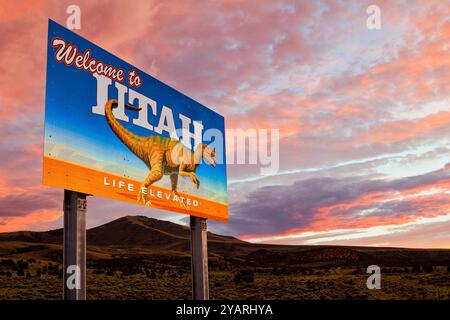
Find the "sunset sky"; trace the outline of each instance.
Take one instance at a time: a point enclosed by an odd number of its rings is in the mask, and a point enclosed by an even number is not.
[[[228,165],[230,222],[226,224],[210,221],[209,231],[236,236],[247,241],[288,244],[323,244],[450,248],[450,1],[352,1],[269,1],[12,1],[0,0],[0,158],[0,232],[23,230],[45,230],[62,227],[63,190],[41,186],[45,95],[45,66],[48,17],[65,26],[67,5],[76,4],[81,7],[81,29],[75,32],[225,116],[226,128],[280,129],[280,171],[276,174],[261,177],[258,165]],[[92,197],[88,200],[88,227],[96,226],[125,215],[144,215],[181,223],[187,223],[188,216]],[[366,9],[371,3],[381,7],[381,30],[368,30]]]

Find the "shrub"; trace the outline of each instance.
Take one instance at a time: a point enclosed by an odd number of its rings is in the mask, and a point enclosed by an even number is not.
[[[11,259],[3,259],[1,260],[0,261],[0,265],[3,266],[7,267],[11,267],[15,266],[15,262]]]
[[[433,266],[424,266],[423,268],[424,272],[430,273],[434,271],[434,270]]]
[[[21,260],[19,260],[17,264],[18,269],[28,269],[28,262]]]
[[[350,273],[353,275],[360,275],[361,274],[361,270],[358,268],[356,269],[355,269]]]
[[[392,273],[392,270],[389,268],[382,267],[381,270],[381,274],[387,274]]]
[[[8,271],[5,273],[6,277],[11,278],[12,277],[12,273]]]
[[[24,276],[24,272],[23,269],[19,269],[17,272],[17,276],[19,276],[23,277]]]
[[[173,278],[177,278],[178,276],[178,272],[176,271],[170,271],[169,276],[169,277]]]
[[[144,272],[146,276],[147,277],[151,279],[156,279],[157,277],[157,275],[155,271],[150,269],[145,269]]]
[[[412,272],[413,271],[415,273],[420,273],[422,271],[422,267],[420,266],[413,266]]]
[[[303,272],[303,274],[308,275],[313,275],[314,273],[314,271],[310,269],[305,269]]]
[[[233,281],[238,284],[239,283],[243,282],[250,283],[254,282],[254,272],[250,270],[242,270],[235,273]]]
[[[46,274],[54,276],[59,276],[59,275],[61,271],[62,273],[63,271],[62,267],[60,272],[59,266],[57,265],[52,265],[45,268],[45,266],[42,270],[42,274]]]

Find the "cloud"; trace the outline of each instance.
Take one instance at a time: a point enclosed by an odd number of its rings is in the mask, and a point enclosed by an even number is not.
[[[450,235],[448,232],[450,225],[450,214],[435,217],[425,218],[418,218],[417,220],[398,225],[389,225],[377,226],[366,228],[311,232],[296,233],[287,235],[268,237],[255,238],[251,240],[264,243],[314,245],[344,245],[359,246],[362,244],[371,246],[386,247],[432,248],[450,248]]]
[[[213,225],[218,230],[240,234],[276,234],[306,228],[317,230],[408,223],[420,216],[429,217],[442,214],[449,203],[443,193],[421,194],[432,189],[448,190],[444,172],[435,169],[450,159],[447,149],[450,131],[450,97],[447,89],[450,79],[448,43],[450,39],[449,6],[443,1],[412,2],[379,0],[382,13],[382,30],[370,31],[365,28],[366,10],[371,1],[354,2],[350,5],[337,1],[276,2],[222,1],[207,2],[193,1],[78,1],[82,11],[82,28],[77,33],[223,114],[228,128],[280,128],[280,163],[283,174],[256,180],[246,179],[259,173],[258,168],[250,166],[229,166],[229,179],[244,181],[230,186],[230,225]],[[9,230],[22,226],[39,226],[39,218],[48,219],[41,226],[53,226],[61,220],[51,220],[61,201],[61,193],[41,186],[41,167],[45,81],[46,30],[48,16],[64,25],[67,17],[66,10],[71,1],[35,1],[3,4],[0,13],[0,61],[0,113],[0,180],[1,214],[8,215]],[[117,217],[120,212],[133,212],[131,207],[95,198],[92,207],[102,213],[88,220],[95,224]],[[398,191],[404,198],[387,202]]]
[[[32,212],[26,215],[20,216],[0,216],[0,232],[23,231],[36,230],[40,231],[44,229],[45,230],[54,229],[53,225],[54,221],[58,220],[62,215],[62,210],[55,210],[39,209]]]
[[[446,214],[450,211],[450,205],[447,193],[450,189],[450,174],[448,170],[442,169],[422,175],[391,180],[377,179],[370,179],[364,176],[358,177],[330,178],[332,177],[313,178],[297,181],[291,185],[275,185],[258,188],[247,195],[246,199],[230,206],[232,214],[228,225],[214,224],[215,230],[233,234],[244,238],[263,237],[268,234],[287,234],[303,231],[329,231],[335,229],[341,229],[364,228],[391,223],[400,224],[422,217]]]
[[[21,190],[17,190],[13,193],[9,193],[0,195],[0,217],[9,217],[26,216],[38,210],[60,210],[62,206],[62,202],[61,197],[62,191],[56,189],[46,188],[25,188]]]

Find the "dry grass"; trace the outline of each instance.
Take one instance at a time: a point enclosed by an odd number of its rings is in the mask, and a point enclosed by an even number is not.
[[[369,290],[366,286],[367,275],[363,266],[334,266],[310,267],[303,266],[291,267],[251,266],[243,260],[232,260],[213,253],[209,256],[210,270],[210,299],[420,299],[450,299],[450,269],[446,266],[440,266],[417,271],[418,267],[409,266],[387,267],[382,270],[381,290]],[[190,256],[185,252],[158,251],[144,248],[89,247],[88,255],[87,292],[87,299],[191,299]],[[62,256],[61,245],[41,244],[33,244],[21,242],[0,242],[0,299],[62,299]]]
[[[255,272],[253,282],[247,282],[235,283],[234,278],[236,270],[210,271],[210,295],[212,299],[450,299],[450,274],[445,268],[441,267],[430,273],[390,273],[382,276],[382,290],[367,290],[366,285],[367,276],[363,274],[351,274],[360,268],[332,268],[328,270],[317,269],[315,275],[306,275],[299,273],[295,273],[287,275],[274,275],[267,271]],[[114,271],[112,275],[99,274],[100,270],[95,271],[90,268],[87,279],[88,284],[87,299],[191,299],[191,278],[188,270],[172,269],[162,273],[162,270],[152,270],[153,276],[146,274],[144,270],[128,276],[123,275],[121,271]],[[0,299],[60,299],[62,292],[62,280],[58,274],[52,275],[47,274],[39,276],[35,275],[48,261],[38,261],[29,266],[28,270],[29,276],[17,276],[17,271],[11,269],[12,277],[0,275]]]

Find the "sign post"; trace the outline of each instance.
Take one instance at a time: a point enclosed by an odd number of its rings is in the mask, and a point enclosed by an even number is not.
[[[207,219],[191,216],[190,218],[191,240],[191,251],[192,257],[191,263],[193,300],[209,300],[208,264],[207,243]]]
[[[86,300],[86,208],[86,194],[68,190],[64,190],[64,232],[63,265],[63,296],[64,300]]]

